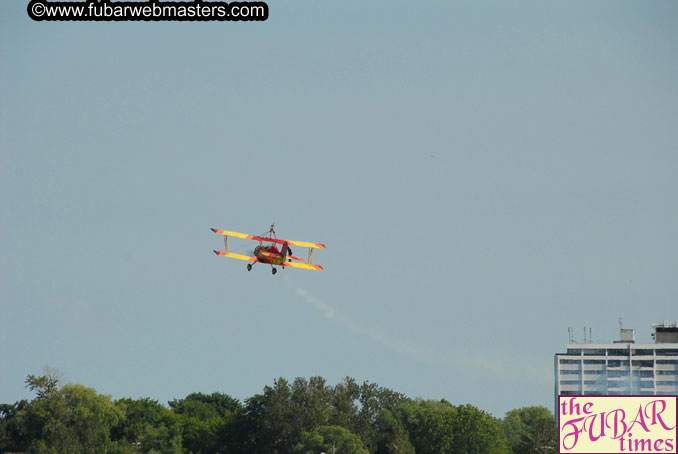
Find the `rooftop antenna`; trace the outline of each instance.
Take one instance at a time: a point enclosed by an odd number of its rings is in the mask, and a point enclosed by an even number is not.
[[[619,327],[620,331],[622,328],[622,318],[620,317],[618,319]]]
[[[589,343],[592,343],[592,328],[589,328]]]

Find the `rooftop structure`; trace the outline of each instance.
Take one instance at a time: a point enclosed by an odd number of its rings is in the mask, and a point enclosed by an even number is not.
[[[555,393],[556,407],[559,395],[678,395],[678,324],[665,322],[653,325],[655,343],[643,344],[635,342],[635,330],[620,328],[620,339],[609,343],[593,343],[590,338],[583,343],[573,342],[571,334],[566,353],[556,353],[555,358]]]

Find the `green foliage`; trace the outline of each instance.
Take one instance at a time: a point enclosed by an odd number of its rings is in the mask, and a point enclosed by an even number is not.
[[[293,454],[318,454],[322,452],[329,454],[337,453],[346,454],[369,454],[359,437],[348,430],[344,428],[336,426],[321,426],[310,432],[302,432],[300,441],[293,450]]]
[[[123,417],[119,423],[112,431],[112,438],[115,440],[126,440],[133,444],[139,443],[144,436],[149,427],[157,427],[163,425],[170,417],[170,411],[156,401],[148,398],[144,398],[136,400],[127,398],[116,401],[116,405],[121,412]]]
[[[292,390],[287,381],[283,377],[274,381],[273,387],[265,386],[263,394],[258,394],[246,400],[245,412],[249,422],[250,429],[254,431],[250,448],[253,454],[288,454],[295,443],[299,431],[295,424],[297,419],[291,404]]]
[[[473,454],[477,453],[500,454],[509,453],[504,434],[498,421],[490,415],[470,405],[466,405],[455,407],[445,400],[437,402],[433,401],[408,401],[401,404],[396,411],[400,419],[410,435],[413,446],[418,454]]]
[[[376,452],[380,437],[377,428],[376,423],[379,416],[383,411],[393,409],[404,399],[403,395],[389,389],[380,387],[373,383],[365,382],[360,388],[359,401],[360,405],[360,409],[352,427],[356,433],[360,435],[371,453]]]
[[[297,378],[291,383],[282,377],[242,403],[223,393],[192,393],[184,398],[170,401],[168,407],[148,398],[111,400],[109,396],[97,394],[95,390],[79,385],[61,385],[54,373],[41,376],[28,375],[25,385],[37,394],[34,400],[0,405],[0,452],[25,452],[33,454],[89,454],[94,453],[125,454],[312,454],[326,453],[349,454],[530,454],[555,445],[555,422],[549,411],[540,406],[510,411],[502,421],[470,405],[455,406],[445,400],[435,401],[411,400],[399,393],[368,382],[359,385],[349,376],[332,388],[322,377]]]
[[[59,390],[59,377],[54,373],[49,370],[47,374],[42,376],[28,375],[25,381],[26,386],[32,391],[36,392],[38,399],[49,397]]]
[[[457,408],[457,418],[455,431],[458,436],[455,445],[457,452],[471,454],[504,454],[509,452],[504,433],[501,428],[499,421],[487,413],[467,404]]]
[[[201,393],[195,393],[189,394],[186,398],[177,400],[176,399],[169,402],[170,407],[176,414],[183,414],[203,420],[222,417],[226,417],[231,414],[241,410],[243,408],[239,401],[225,394],[216,392],[209,395]]]
[[[120,421],[121,413],[108,396],[98,395],[93,389],[78,385],[66,385],[60,388],[43,377],[29,377],[27,381],[30,388],[37,391],[38,396],[25,411],[25,426],[30,442],[27,451],[37,453],[94,453],[106,451],[110,446],[110,430]]]
[[[273,387],[265,387],[263,394],[258,394],[246,400],[245,412],[252,435],[248,451],[256,454],[263,453],[290,454],[299,441],[303,433],[312,432],[314,428],[333,425],[345,428],[359,436],[371,454],[376,452],[380,437],[375,424],[380,413],[386,409],[393,408],[405,398],[400,393],[366,382],[360,387],[352,379],[348,378],[334,388],[328,387],[322,377],[312,377],[309,381],[299,377],[290,385],[283,377],[276,380]]]
[[[541,453],[550,451],[554,452],[557,444],[557,431],[555,418],[547,408],[539,406],[534,406],[508,411],[502,423],[502,427],[505,433],[510,451],[515,454],[522,454]]]
[[[308,381],[303,378],[296,378],[293,383],[291,391],[290,402],[291,407],[296,419],[294,422],[297,428],[303,430],[310,430],[315,427],[329,424],[332,398],[332,389],[326,386],[326,380],[320,377],[312,377]]]
[[[182,454],[182,440],[179,426],[170,422],[170,424],[163,424],[156,426],[147,426],[139,439],[140,451],[144,453],[153,454]]]
[[[29,403],[27,400],[22,400],[13,404],[0,404],[0,452],[22,452],[26,450],[30,440],[27,431],[25,421],[25,416]]]
[[[414,454],[415,450],[409,439],[409,434],[405,429],[403,423],[396,417],[392,411],[388,409],[384,409],[379,416],[376,423],[376,430],[379,435],[377,449],[377,454]]]
[[[182,453],[182,425],[179,417],[175,415],[168,409],[154,400],[146,398],[136,400],[130,399],[122,399],[115,402],[123,416],[120,422],[112,431],[112,438],[116,443],[118,447],[126,452],[155,453],[153,452]]]
[[[342,382],[336,385],[332,391],[331,402],[329,413],[329,424],[348,428],[352,427],[353,423],[357,419],[358,409],[356,404],[360,397],[360,387],[353,378],[346,377]]]
[[[454,453],[454,424],[456,417],[456,408],[448,403],[444,402],[424,401],[405,401],[395,410],[398,417],[409,434],[411,442],[418,454],[443,454]]]
[[[219,452],[224,441],[221,436],[224,427],[228,424],[228,420],[223,420],[220,418],[214,418],[207,420],[202,420],[192,417],[182,417],[181,428],[183,442],[182,444],[185,449],[192,453],[209,454],[215,454]]]

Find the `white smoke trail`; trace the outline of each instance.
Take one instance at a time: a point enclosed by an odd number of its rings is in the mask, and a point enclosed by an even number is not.
[[[285,282],[303,302],[310,305],[326,319],[335,323],[354,334],[362,336],[402,356],[415,361],[440,366],[448,366],[463,368],[472,368],[487,373],[508,377],[518,377],[535,382],[550,382],[553,378],[553,372],[551,367],[536,366],[533,362],[519,359],[514,356],[509,359],[484,355],[472,354],[471,349],[451,348],[444,352],[406,340],[394,337],[375,327],[362,324],[340,313],[327,303],[315,297],[306,289],[299,287],[293,287]]]

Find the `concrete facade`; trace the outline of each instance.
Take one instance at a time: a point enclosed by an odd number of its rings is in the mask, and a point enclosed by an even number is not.
[[[566,353],[555,353],[555,392],[556,410],[559,395],[678,395],[678,337],[678,326],[674,323],[653,324],[655,344],[636,344],[633,330],[620,330],[620,340],[609,343],[568,343]]]

